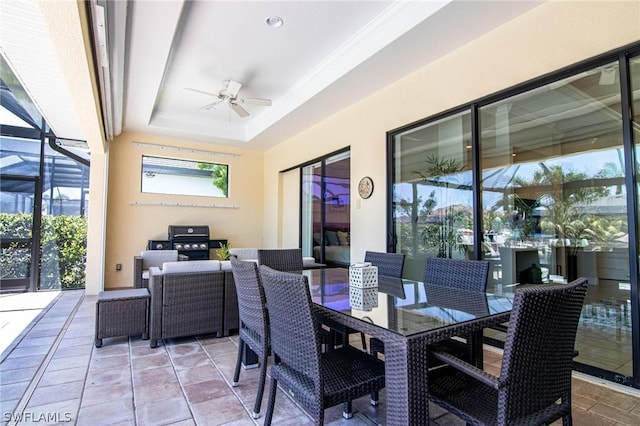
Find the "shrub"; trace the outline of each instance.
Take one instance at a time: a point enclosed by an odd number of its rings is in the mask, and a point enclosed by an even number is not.
[[[85,217],[75,216],[53,216],[46,215],[42,219],[40,274],[40,289],[59,289],[84,288],[86,281],[85,271],[86,257],[87,221]],[[20,213],[14,214],[0,213],[0,233],[3,238],[31,238],[32,214]],[[0,261],[2,277],[23,276],[25,267],[30,261],[30,250],[19,249],[15,248],[4,249]]]

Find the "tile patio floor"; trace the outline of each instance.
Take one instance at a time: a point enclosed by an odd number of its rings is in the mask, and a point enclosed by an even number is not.
[[[59,294],[52,303],[43,309],[26,330],[6,346],[0,358],[0,410],[3,425],[29,424],[127,425],[263,425],[263,418],[253,420],[251,414],[257,385],[258,369],[242,370],[239,386],[234,388],[231,384],[237,349],[236,337],[221,338],[205,337],[165,341],[165,345],[153,349],[139,337],[105,339],[103,348],[94,348],[95,296],[85,296],[84,291],[66,291]],[[574,425],[640,425],[640,392],[603,383],[576,374],[574,381]],[[331,425],[345,424],[353,426],[385,424],[385,395],[382,391],[380,405],[376,408],[369,406],[367,397],[354,402],[354,418],[348,421],[341,418],[341,406],[326,410],[325,421]],[[312,425],[310,417],[282,392],[278,392],[273,423],[277,425]],[[463,425],[460,420],[432,405],[431,417],[435,425]],[[499,368],[500,354],[487,349],[485,359],[488,370]],[[268,392],[267,385],[263,402],[262,414],[264,414]]]

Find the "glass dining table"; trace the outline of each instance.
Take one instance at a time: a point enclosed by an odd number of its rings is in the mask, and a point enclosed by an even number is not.
[[[308,278],[312,300],[318,313],[326,320],[380,339],[384,344],[386,385],[387,425],[416,425],[429,424],[428,387],[429,352],[427,346],[454,336],[473,335],[474,354],[481,358],[475,364],[482,363],[482,330],[508,321],[512,307],[513,293],[493,294],[454,289],[405,279],[378,276],[378,286],[369,289],[349,286],[349,271],[345,268],[328,268],[302,271]]]

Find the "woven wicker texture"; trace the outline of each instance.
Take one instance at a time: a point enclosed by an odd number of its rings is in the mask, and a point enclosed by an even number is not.
[[[303,269],[303,258],[301,249],[260,249],[258,252],[258,263],[269,267],[278,271],[293,272],[301,273]]]
[[[384,342],[385,350],[385,374],[387,415],[385,425],[414,426],[429,424],[429,405],[427,395],[428,372],[431,366],[428,345],[459,335],[469,334],[509,321],[510,311],[479,317],[475,319],[414,333],[408,336],[403,336],[384,328],[342,312],[336,311],[319,305],[315,305],[322,313],[323,317],[351,328],[362,331],[368,335],[378,338]],[[424,317],[416,316],[417,321],[424,321]]]
[[[378,275],[401,278],[405,258],[405,254],[375,252],[366,251],[364,261],[369,262],[378,268]]]
[[[189,259],[187,255],[178,254],[178,250],[145,250],[147,251],[142,251],[140,256],[134,256],[134,275],[133,280],[134,284],[134,288],[148,288],[148,277],[143,276],[146,270],[148,275],[149,268],[153,266],[157,267],[161,269],[164,262],[177,261],[188,261]]]
[[[576,333],[582,306],[587,289],[587,279],[580,278],[569,284],[521,289],[516,292],[506,338],[500,377],[495,377],[471,365],[445,354],[434,354],[441,360],[456,366],[448,366],[433,370],[429,373],[429,399],[473,425],[531,425],[548,424],[562,417],[564,425],[571,425],[571,375]]]
[[[100,292],[96,301],[95,342],[95,347],[101,347],[103,338],[134,335],[142,335],[143,340],[148,338],[148,326],[149,294],[147,289],[126,289],[128,290],[104,291]]]
[[[485,292],[488,278],[489,268],[489,261],[438,258],[428,257],[425,262],[425,266],[423,282],[430,284],[444,286],[452,287],[474,291]]]
[[[239,334],[239,346],[233,381],[234,385],[239,382],[242,359],[247,344],[256,354],[260,361],[260,376],[254,409],[253,417],[258,419],[265,385],[267,366],[267,359],[270,353],[269,344],[269,331],[268,316],[266,308],[266,301],[258,267],[255,262],[248,262],[231,259],[232,268],[237,296],[237,303],[239,310],[240,323]]]
[[[483,260],[473,260],[438,258],[426,258],[425,265],[424,282],[429,284],[483,293],[486,291],[489,269],[489,261]],[[430,348],[434,350],[445,351],[470,361],[474,360],[479,367],[482,362],[482,346],[479,341],[474,347],[471,335],[463,336],[467,343],[460,342],[459,340],[447,339]],[[438,303],[446,303],[446,297],[440,297],[432,292],[431,298],[438,297]],[[469,297],[469,304],[478,299],[482,302],[483,298],[476,299]],[[456,301],[456,308],[460,309],[460,301]],[[474,307],[469,307],[468,313],[473,313]],[[433,360],[432,365],[439,365],[437,361]],[[476,339],[481,340],[479,332]]]
[[[158,340],[169,338],[200,335],[214,333],[219,337],[223,336],[225,275],[223,271],[165,274],[154,275],[152,267],[149,282],[149,289],[151,296],[150,331],[151,347],[156,347]]]
[[[224,293],[225,297],[224,304],[224,329],[223,336],[229,336],[232,330],[238,330],[240,326],[238,301],[237,296],[235,282],[233,272],[229,270],[224,271],[225,277],[225,289]]]
[[[307,277],[302,275],[279,272],[264,266],[260,267],[269,313],[272,351],[274,355],[274,362],[271,368],[271,382],[268,406],[264,425],[271,425],[278,383],[306,409],[317,424],[322,425],[324,421],[324,409],[342,403],[350,410],[350,400],[372,393],[384,387],[384,364],[373,357],[352,347],[346,346],[340,349],[321,353],[316,318],[309,291]]]

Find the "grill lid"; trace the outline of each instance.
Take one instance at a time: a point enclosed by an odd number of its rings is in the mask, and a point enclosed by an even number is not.
[[[203,240],[209,240],[209,225],[169,225],[168,230],[168,239],[172,241],[184,241],[186,240],[191,241],[196,240],[200,241]]]

